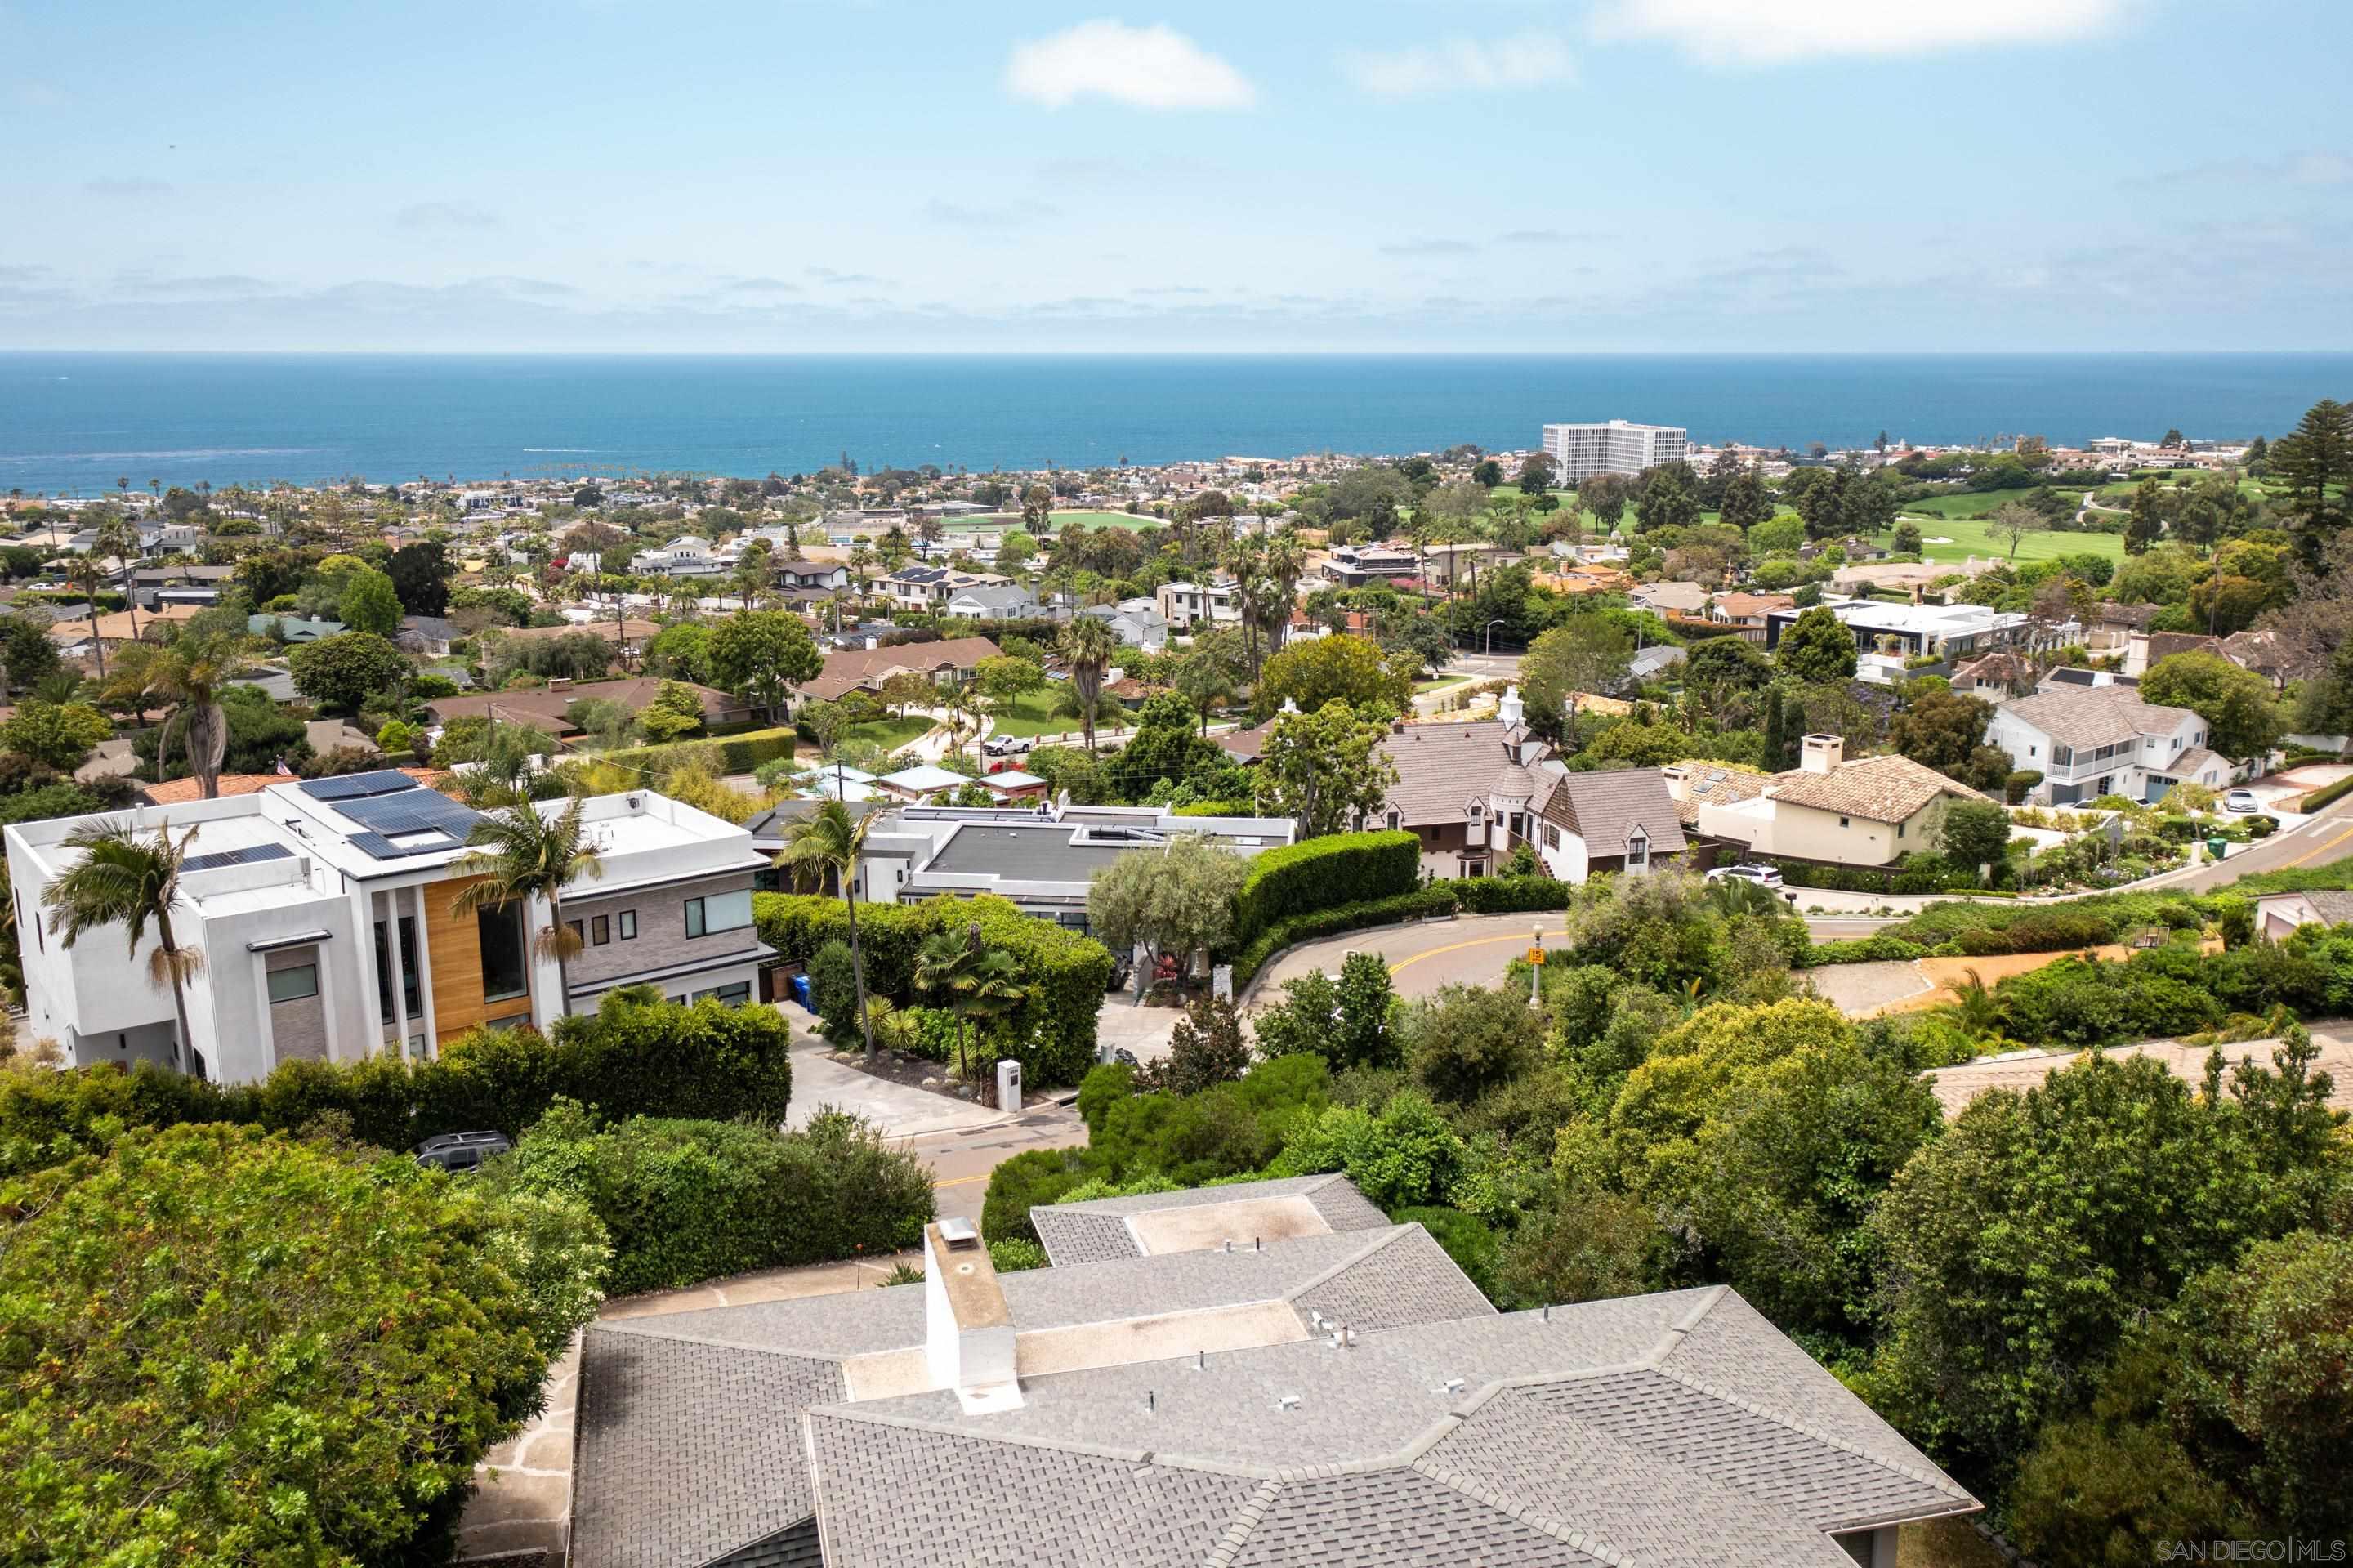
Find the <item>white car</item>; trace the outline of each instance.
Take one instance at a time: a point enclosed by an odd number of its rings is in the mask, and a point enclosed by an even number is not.
[[[1714,882],[1730,879],[1746,881],[1768,889],[1779,889],[1785,881],[1778,870],[1771,866],[1746,863],[1714,867],[1706,874],[1706,881]]]
[[[2261,810],[2261,804],[2253,792],[2245,789],[2232,789],[2225,795],[2223,802],[2226,810],[2235,813],[2250,813]]]
[[[1033,737],[1002,736],[992,737],[985,742],[982,748],[984,755],[991,757],[1008,757],[1026,754],[1032,749],[1035,742]]]

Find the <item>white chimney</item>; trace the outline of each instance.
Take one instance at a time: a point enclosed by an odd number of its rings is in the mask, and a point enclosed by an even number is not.
[[[934,1385],[954,1389],[965,1412],[977,1414],[1018,1408],[1023,1404],[1017,1375],[1015,1330],[989,1255],[971,1220],[952,1217],[925,1226],[923,1234],[926,1308],[926,1362]]]
[[[1842,763],[1843,738],[1836,735],[1810,734],[1803,736],[1801,753],[1801,770],[1809,773],[1827,775],[1835,771]]]
[[[1507,726],[1516,726],[1524,723],[1524,705],[1515,683],[1508,686],[1499,704],[1499,718]]]

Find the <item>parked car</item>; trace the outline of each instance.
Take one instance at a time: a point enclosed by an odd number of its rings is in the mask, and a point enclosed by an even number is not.
[[[512,1143],[505,1134],[492,1130],[441,1134],[419,1143],[414,1151],[417,1163],[455,1172],[472,1170],[489,1159],[511,1151]]]
[[[2247,813],[2261,810],[2261,803],[2252,791],[2240,789],[2228,791],[2223,800],[2225,810],[2234,813]]]
[[[1034,747],[1034,737],[1005,736],[997,736],[985,741],[982,747],[984,755],[991,757],[1009,757],[1026,754]]]
[[[1768,889],[1778,889],[1784,885],[1782,874],[1772,866],[1749,863],[1737,863],[1733,864],[1715,867],[1706,873],[1706,881],[1743,880]]]

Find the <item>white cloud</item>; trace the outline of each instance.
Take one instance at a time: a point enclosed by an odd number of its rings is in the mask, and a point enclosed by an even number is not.
[[[1135,28],[1112,18],[1085,22],[1056,35],[1016,44],[1008,62],[1004,84],[1014,96],[1058,110],[1083,97],[1096,97],[1135,107],[1157,110],[1246,108],[1255,101],[1255,89],[1229,64],[1165,25]]]
[[[1594,18],[1596,35],[1606,39],[1649,39],[1674,44],[1713,65],[1770,65],[1821,57],[1910,55],[1970,46],[2046,43],[2075,38],[2115,25],[2121,19],[2129,0],[1907,0],[1894,5],[1883,0],[1609,0]]]
[[[1455,38],[1391,52],[1349,52],[1340,58],[1341,69],[1359,89],[1377,96],[1391,98],[1417,97],[1454,90],[1486,90],[1534,87],[1568,79],[1574,70],[1568,48],[1559,38],[1541,33],[1528,33],[1490,40]]]

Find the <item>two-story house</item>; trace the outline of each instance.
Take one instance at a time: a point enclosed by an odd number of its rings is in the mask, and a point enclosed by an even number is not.
[[[1241,620],[1241,594],[1240,585],[1229,579],[1173,582],[1159,586],[1155,597],[1160,613],[1173,630],[1188,634],[1198,627],[1216,628],[1239,626]]]
[[[31,1030],[60,1042],[73,1065],[147,1061],[229,1083],[258,1081],[286,1060],[344,1061],[385,1053],[430,1057],[448,1040],[475,1026],[546,1028],[564,1014],[593,1011],[602,994],[621,985],[651,984],[674,1000],[748,1001],[768,951],[753,930],[750,895],[757,862],[748,832],[649,790],[593,798],[583,811],[602,873],[565,890],[560,914],[581,938],[580,951],[562,967],[537,946],[554,916],[544,898],[478,911],[460,908],[456,896],[478,878],[459,869],[480,814],[396,769],[274,785],[248,794],[113,814],[136,832],[188,835],[172,922],[177,943],[203,954],[203,966],[186,981],[187,1033],[182,1036],[172,988],[149,981],[153,928],[127,954],[120,929],[92,929],[69,948],[51,928],[44,895],[84,853],[67,842],[90,817],[10,824],[5,834]],[[569,803],[551,800],[533,808],[552,816]]]
[[[1860,867],[1889,866],[1909,853],[1936,851],[1943,814],[1956,800],[1982,800],[1984,795],[1899,754],[1845,760],[1842,736],[1816,734],[1802,738],[1800,768],[1768,776],[1693,760],[1663,771],[1683,822],[1703,839],[1734,848],[1737,853]]]
[[[2037,804],[2071,805],[2108,795],[2154,802],[2180,782],[2224,788],[2237,771],[2232,763],[2209,750],[2207,723],[2191,710],[2147,704],[2129,686],[2108,684],[2085,688],[2044,690],[1998,707],[1989,724],[1986,743],[2008,752],[2016,768],[2040,771],[2044,779],[2031,793]]]

